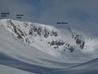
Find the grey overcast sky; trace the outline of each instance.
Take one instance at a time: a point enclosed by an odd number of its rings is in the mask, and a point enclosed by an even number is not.
[[[24,14],[23,20],[34,22],[36,22],[46,24],[54,25],[59,27],[63,27],[66,25],[57,25],[56,22],[59,21],[64,21],[69,23],[68,26],[70,26],[80,29],[84,31],[90,32],[97,36],[98,36],[98,0],[0,0],[0,12],[10,12],[11,14],[10,13],[10,18],[15,19],[15,15],[18,14]]]

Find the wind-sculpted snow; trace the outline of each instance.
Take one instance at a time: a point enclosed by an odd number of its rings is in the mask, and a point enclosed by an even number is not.
[[[41,24],[36,23],[24,22],[8,19],[4,19],[0,20],[0,66],[1,64],[0,73],[1,73],[5,67],[5,69],[9,68],[8,70],[8,72],[11,74],[12,72],[12,71],[10,72],[9,70],[18,71],[21,73],[26,74],[32,73],[39,74],[88,74],[86,73],[91,74],[89,73],[97,74],[98,72],[98,60],[96,59],[98,56],[98,39],[93,37],[90,37],[90,35],[72,30],[71,28],[66,29],[64,33],[60,30],[55,27],[47,25]],[[94,67],[93,68],[93,69],[90,68]],[[6,74],[6,72],[4,73]],[[94,60],[95,59],[97,60]]]

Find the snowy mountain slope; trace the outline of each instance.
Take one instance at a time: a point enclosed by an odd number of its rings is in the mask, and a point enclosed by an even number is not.
[[[78,63],[87,61],[92,59],[98,56],[96,55],[98,51],[95,50],[98,48],[97,39],[91,39],[85,35],[79,34],[78,35],[75,31],[74,33],[69,27],[66,32],[67,33],[61,33],[63,32],[56,28],[55,27],[42,24],[28,22],[24,22],[8,19],[3,19],[1,20],[0,21],[1,31],[1,35],[0,37],[2,48],[5,48],[6,45],[8,48],[11,47],[9,50],[9,55],[11,55],[10,53],[14,52],[15,57],[17,58],[16,55],[23,58],[24,57],[29,58],[31,60],[36,58],[36,56],[31,52],[39,54],[37,55],[41,60],[40,55],[40,53],[42,53],[41,55],[45,54],[44,56],[48,55],[48,57],[51,56],[51,60],[52,59],[56,58],[56,62],[59,59],[61,59],[62,62],[71,63]],[[7,50],[3,49],[5,50],[0,50],[5,52]],[[6,41],[8,43],[2,43]],[[33,56],[34,56],[34,58],[30,58]],[[39,59],[36,60],[39,61]],[[22,56],[19,55],[21,54]],[[6,53],[8,53],[7,51]],[[42,59],[44,59],[43,57]],[[6,32],[7,31],[9,32]],[[27,46],[29,47],[26,47]],[[16,53],[17,52],[19,53]],[[53,57],[55,58],[52,58]]]
[[[28,72],[30,72],[40,74],[62,74],[66,73],[70,74],[77,74],[90,71],[92,69],[87,69],[84,71],[82,71],[86,68],[93,66],[95,66],[93,70],[93,71],[98,68],[97,65],[96,60],[88,62],[90,60],[94,59],[98,57],[98,39],[93,37],[90,37],[90,35],[72,30],[71,28],[67,28],[66,27],[65,32],[63,32],[55,27],[47,25],[35,23],[18,21],[16,20],[7,19],[4,19],[0,20],[0,73],[4,71],[3,69],[7,70],[9,71],[3,72],[6,74],[6,72],[11,72],[8,70],[12,70],[11,73],[15,70],[16,71],[20,70],[19,71],[19,73],[23,72],[24,74],[28,74]],[[27,71],[26,73],[23,71]],[[11,69],[9,68],[12,67]],[[67,73],[66,71],[67,69]],[[9,67],[6,67],[7,66]],[[15,69],[12,69],[13,68]]]
[[[55,65],[55,64],[51,62],[47,62],[47,63],[44,61],[40,59],[46,59],[54,61],[57,61],[54,63],[59,62],[57,63],[61,62],[65,62],[60,59],[61,58],[54,57],[43,52],[42,52],[39,50],[33,47],[31,47],[24,43],[18,40],[7,31],[4,31],[6,30],[2,27],[0,27],[0,52],[6,54],[6,55],[15,59],[16,59],[29,63],[37,65],[45,66],[50,67],[60,67],[60,65],[59,64]],[[63,64],[62,66],[64,67]],[[2,61],[2,58],[1,59]]]

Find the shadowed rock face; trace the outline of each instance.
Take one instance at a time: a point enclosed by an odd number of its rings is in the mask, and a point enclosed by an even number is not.
[[[25,36],[23,32],[18,28],[15,26],[11,20],[9,20],[8,22],[13,28],[13,30],[16,34],[18,39],[19,37],[19,39],[22,38],[22,36]]]
[[[76,44],[79,45],[80,48],[83,49],[85,45],[85,40],[83,36],[79,34],[72,31],[71,28],[68,28],[69,31],[72,35],[73,40],[74,39]]]
[[[80,45],[80,48],[83,49],[85,44],[85,40],[82,39],[80,35],[77,34],[74,38],[76,40],[76,44]]]

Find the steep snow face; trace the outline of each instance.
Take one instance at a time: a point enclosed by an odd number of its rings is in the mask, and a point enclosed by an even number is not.
[[[73,59],[83,60],[91,58],[93,56],[88,56],[88,51],[92,50],[96,50],[98,48],[97,45],[96,41],[88,39],[85,35],[84,37],[83,34],[80,34],[72,31],[71,28],[68,28],[66,31],[66,33],[64,33],[58,29],[52,26],[41,24],[28,22],[24,22],[8,19],[2,19],[4,20],[0,20],[0,22],[1,26],[5,27],[6,30],[11,32],[11,34],[17,38],[19,40],[35,48],[40,50],[41,51],[53,56],[58,57],[60,57],[64,59],[70,59],[68,58],[75,60]],[[93,43],[94,41],[94,45]]]

